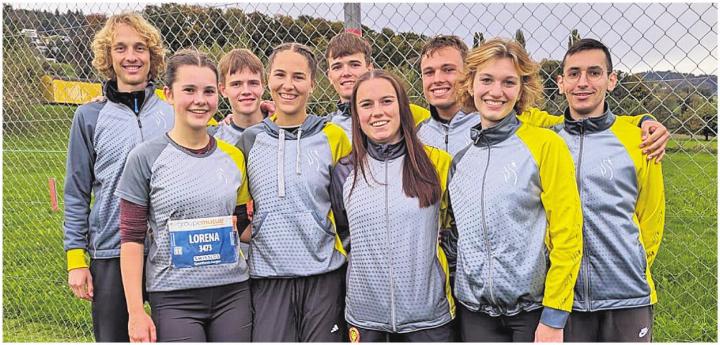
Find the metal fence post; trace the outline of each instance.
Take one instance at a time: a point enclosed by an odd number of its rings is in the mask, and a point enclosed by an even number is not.
[[[344,24],[346,31],[354,33],[358,35],[362,36],[361,18],[360,9],[360,3],[344,3],[343,7],[344,9]]]

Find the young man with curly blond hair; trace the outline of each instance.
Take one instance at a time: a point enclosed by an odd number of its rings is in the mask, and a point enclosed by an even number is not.
[[[105,100],[82,105],[75,111],[69,138],[64,195],[64,248],[67,253],[68,282],[75,296],[92,302],[93,332],[97,342],[128,342],[128,316],[120,269],[119,199],[114,194],[128,154],[138,144],[164,134],[173,126],[174,118],[172,108],[156,96],[153,81],[164,68],[164,49],[161,36],[158,30],[138,14],[125,13],[110,17],[92,41],[93,65],[107,80],[103,85]],[[86,261],[86,253],[90,258],[90,265]]]

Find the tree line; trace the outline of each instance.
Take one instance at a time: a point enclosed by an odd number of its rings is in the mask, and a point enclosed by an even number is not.
[[[250,49],[265,62],[273,47],[281,43],[292,41],[302,43],[314,48],[324,71],[324,53],[330,38],[344,30],[343,22],[304,15],[295,18],[284,15],[270,15],[259,12],[247,12],[238,8],[221,8],[169,3],[158,5],[148,5],[142,11],[143,15],[161,31],[170,54],[183,47],[194,47],[207,52],[216,59],[232,48],[243,47]],[[90,46],[94,33],[102,27],[107,16],[100,14],[83,15],[80,11],[45,11],[16,9],[4,4],[3,30],[5,77],[3,81],[6,90],[4,100],[11,103],[8,115],[20,110],[12,106],[20,101],[36,101],[41,98],[32,82],[44,74],[100,81],[91,65],[92,54]],[[671,83],[658,78],[644,79],[646,73],[630,74],[618,70],[620,84],[609,99],[617,111],[630,114],[649,112],[665,123],[669,128],[691,134],[699,134],[708,121],[717,114],[716,77],[711,83]],[[363,35],[372,45],[375,65],[392,71],[404,77],[414,102],[424,105],[418,62],[420,49],[427,36],[411,32],[395,32],[387,27],[377,31],[363,25]],[[545,91],[543,107],[551,113],[560,113],[565,107],[564,97],[559,95],[555,79],[560,72],[560,60],[543,59],[540,63]],[[321,115],[334,109],[335,94],[325,76],[321,72],[311,111]],[[56,64],[37,58],[37,54],[20,33],[21,29],[36,29],[41,36],[45,37]],[[568,38],[568,45],[581,38],[577,30],[572,30]],[[474,33],[473,46],[481,44],[485,39],[483,33]],[[517,29],[514,39],[525,45],[525,34]],[[220,108],[227,112],[227,103]],[[19,84],[28,83],[25,87]]]

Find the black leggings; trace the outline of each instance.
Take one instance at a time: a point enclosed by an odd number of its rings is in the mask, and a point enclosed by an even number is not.
[[[460,303],[459,308],[458,321],[460,322],[461,336],[461,341],[466,342],[534,342],[534,335],[542,313],[542,308],[527,312],[525,311],[513,316],[501,316],[493,317],[481,312],[474,312],[469,310]]]
[[[93,331],[96,342],[129,342],[128,327],[128,317],[126,301],[122,281],[119,258],[111,258],[109,259],[92,259],[90,265],[90,271],[92,276],[94,287],[94,297],[92,303],[92,309]],[[145,279],[143,273],[143,281],[142,285],[143,299],[147,299],[145,291]]]
[[[164,292],[153,292],[149,293],[152,317],[157,329],[157,340],[161,342],[247,342],[251,341],[252,331],[252,315],[249,282],[244,282],[214,287]]]

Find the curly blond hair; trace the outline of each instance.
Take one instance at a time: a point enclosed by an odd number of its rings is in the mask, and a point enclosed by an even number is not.
[[[532,61],[523,47],[515,41],[496,38],[486,42],[471,51],[467,58],[463,75],[458,79],[457,84],[456,91],[458,99],[464,104],[468,105],[473,104],[473,95],[470,93],[473,89],[473,81],[478,70],[494,60],[504,58],[509,58],[512,60],[516,70],[521,80],[520,94],[514,107],[515,111],[519,114],[525,111],[539,101],[543,92],[543,87],[539,76],[540,65]]]
[[[118,24],[125,24],[131,27],[138,32],[140,36],[144,38],[150,53],[150,66],[148,80],[157,79],[165,67],[165,50],[161,34],[158,29],[137,13],[123,13],[117,15],[111,16],[106,22],[103,28],[97,32],[91,45],[94,56],[92,64],[100,74],[109,79],[115,79],[116,75],[112,66],[111,47],[113,37]]]

